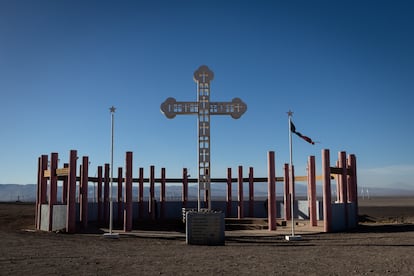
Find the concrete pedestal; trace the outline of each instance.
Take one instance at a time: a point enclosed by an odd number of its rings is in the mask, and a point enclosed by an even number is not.
[[[286,235],[285,238],[287,241],[298,241],[302,240],[302,237],[299,235]]]

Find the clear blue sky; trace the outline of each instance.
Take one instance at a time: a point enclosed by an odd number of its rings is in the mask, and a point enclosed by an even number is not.
[[[193,178],[197,175],[197,116],[178,116],[171,121],[160,113],[160,104],[169,96],[181,101],[195,101],[197,95],[192,73],[204,63],[216,74],[211,86],[211,101],[228,101],[239,96],[248,106],[248,111],[238,121],[226,116],[211,117],[212,177],[225,177],[227,167],[244,166],[246,176],[249,165],[254,167],[256,176],[266,176],[267,151],[276,151],[277,175],[281,175],[282,164],[289,162],[287,110],[293,110],[296,129],[319,143],[313,146],[294,136],[294,161],[297,175],[304,175],[307,157],[314,154],[320,171],[321,149],[330,149],[332,163],[336,160],[338,151],[343,150],[357,155],[359,186],[393,187],[414,189],[414,113],[413,109],[414,75],[414,1],[129,1],[21,1],[1,0],[0,5],[0,93],[1,97],[0,136],[0,183],[36,183],[37,156],[58,151],[62,163],[67,162],[69,149],[78,149],[78,156],[89,155],[91,163],[91,175],[95,175],[97,166],[110,161],[110,106],[115,105],[115,167],[124,166],[125,151],[134,151],[134,177],[138,167],[144,167],[147,176],[149,165],[155,165],[158,177],[161,166],[167,168],[167,177],[179,177],[183,167],[188,167]]]

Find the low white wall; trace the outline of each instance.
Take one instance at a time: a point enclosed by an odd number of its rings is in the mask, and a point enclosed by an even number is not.
[[[52,225],[52,231],[57,231],[66,229],[67,206],[68,205],[55,205],[53,206]],[[47,204],[42,204],[41,207],[41,219],[40,230],[45,231],[49,231],[49,205]]]

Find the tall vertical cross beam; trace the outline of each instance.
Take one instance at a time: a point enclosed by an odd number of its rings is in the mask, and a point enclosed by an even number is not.
[[[210,102],[210,83],[214,77],[214,73],[206,66],[202,64],[194,73],[194,80],[197,84],[197,102],[178,102],[173,98],[167,98],[161,105],[161,111],[167,118],[172,119],[177,115],[189,115],[193,114],[198,115],[198,183],[198,211],[201,207],[200,192],[205,190],[205,200],[207,203],[207,209],[211,209],[211,193],[210,189],[211,185],[211,159],[210,150],[211,146],[210,137],[210,115],[230,115],[233,119],[238,119],[244,114],[247,109],[247,105],[239,98],[235,98],[230,102]]]

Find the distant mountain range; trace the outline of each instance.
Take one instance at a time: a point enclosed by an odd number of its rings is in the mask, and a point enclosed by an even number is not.
[[[0,184],[0,202],[13,202],[17,201],[28,202],[35,202],[36,198],[36,184],[30,184],[24,185],[16,184]],[[378,196],[414,196],[414,190],[395,189],[385,188],[363,187],[358,190],[359,196],[371,197]],[[166,193],[167,200],[181,200],[182,186],[175,184],[167,184]],[[212,183],[212,195],[215,200],[225,200],[227,191],[226,190],[226,184],[221,183],[217,184]],[[267,195],[267,183],[256,183],[254,189],[254,194],[256,199],[264,199]],[[306,197],[307,193],[307,186],[298,182],[295,187],[296,195],[302,197]],[[193,184],[188,187],[189,200],[197,200],[197,186]],[[91,183],[88,188],[88,196],[91,201],[96,200],[96,187]],[[232,196],[233,200],[236,200],[238,195],[237,187],[238,187],[237,183],[233,183],[232,188]],[[283,196],[283,187],[278,182],[276,189],[276,193],[278,197]],[[248,183],[244,183],[243,189],[245,198],[247,199],[249,195],[249,188]],[[133,197],[136,198],[138,194],[138,188],[136,183],[133,184]],[[160,184],[155,184],[155,190],[156,198],[159,198],[160,192]],[[149,192],[148,184],[144,186],[144,200],[148,198]],[[117,184],[114,182],[113,191],[114,198],[117,198]],[[317,184],[317,196],[322,196],[322,187]],[[61,200],[62,188],[60,185],[58,188],[58,200]],[[336,185],[332,185],[332,194],[336,195]]]

